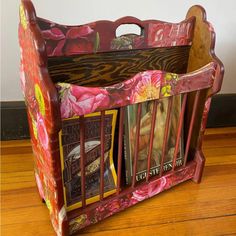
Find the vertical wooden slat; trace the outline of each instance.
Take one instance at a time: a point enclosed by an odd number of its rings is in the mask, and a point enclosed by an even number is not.
[[[187,98],[187,94],[188,93],[184,94],[183,99],[181,111],[178,124],[178,129],[177,133],[176,142],[174,153],[172,164],[172,171],[174,171],[176,164],[177,155],[179,150],[179,146],[181,139],[182,128],[183,126],[184,116],[186,105]]]
[[[135,142],[134,158],[133,165],[133,170],[132,183],[132,187],[135,187],[136,181],[137,165],[139,150],[139,144],[140,128],[141,115],[142,109],[142,104],[140,104],[142,103],[138,104],[137,117],[136,129]]]
[[[154,102],[152,116],[151,126],[150,137],[150,142],[148,151],[147,166],[147,171],[146,180],[148,183],[150,176],[151,160],[153,146],[154,134],[155,129],[156,117],[157,110],[158,100],[155,100]]]
[[[84,120],[84,116],[81,116],[80,119],[80,158],[81,176],[81,195],[82,207],[85,207],[86,205],[86,199],[85,182],[85,135]]]
[[[168,137],[170,122],[170,118],[172,107],[173,101],[173,97],[170,97],[168,100],[168,105],[166,118],[165,127],[163,143],[162,148],[162,153],[160,167],[160,171],[159,175],[162,176],[163,172],[164,160],[166,154],[166,150],[168,142]]]
[[[185,151],[184,162],[184,166],[186,166],[188,155],[190,144],[193,128],[196,115],[197,107],[199,99],[200,91],[201,90],[197,91],[195,96],[193,108],[190,124],[189,131],[188,133],[186,146]]]
[[[104,153],[105,147],[104,149],[105,139],[105,135],[104,131],[105,127],[105,111],[102,111],[101,114],[100,131],[101,150],[100,165],[100,200],[103,200],[104,194]]]
[[[118,162],[117,179],[117,194],[119,194],[121,190],[121,175],[122,159],[122,151],[123,137],[123,133],[124,117],[124,113],[125,109],[126,108],[122,107],[120,109],[119,125],[119,129],[118,144]]]

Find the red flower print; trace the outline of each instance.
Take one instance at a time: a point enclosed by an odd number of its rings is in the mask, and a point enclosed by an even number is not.
[[[69,39],[85,38],[92,33],[93,33],[93,31],[90,27],[85,25],[86,26],[77,27],[73,27],[68,30],[66,34],[66,38]]]
[[[42,31],[42,32],[44,39],[49,40],[61,40],[65,38],[65,36],[63,32],[59,29],[54,27],[54,28],[49,29],[51,30],[46,30]]]
[[[149,197],[151,197],[159,193],[164,190],[165,187],[167,182],[166,180],[167,179],[163,177],[155,181],[148,184],[149,185],[144,185],[141,189],[137,190],[133,193],[133,201],[141,201]]]
[[[70,55],[87,52],[92,52],[93,50],[93,44],[94,46],[93,38],[90,38],[90,36],[94,31],[90,26],[86,25],[85,26],[73,27],[68,28],[64,26],[65,30],[64,28],[65,33],[60,29],[56,27],[54,27],[50,29],[42,31],[43,36],[46,41],[47,52],[48,56],[53,56]]]
[[[81,53],[85,53],[92,52],[93,50],[93,42],[90,42],[85,39],[78,39],[70,40],[68,39],[66,43],[65,50],[65,55],[69,56],[70,55]]]
[[[114,200],[107,205],[106,208],[107,209],[108,209],[110,213],[114,213],[118,211],[119,211],[120,207],[121,207],[120,202],[120,200],[118,199],[116,199]]]

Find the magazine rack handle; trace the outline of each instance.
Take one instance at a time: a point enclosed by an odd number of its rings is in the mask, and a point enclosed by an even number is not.
[[[141,35],[145,35],[144,34],[146,30],[146,26],[142,21],[137,18],[129,16],[121,18],[116,21],[115,21],[114,25],[115,31],[116,32],[119,27],[123,25],[135,25],[139,27],[140,27],[141,31]],[[125,33],[128,34],[130,33]]]

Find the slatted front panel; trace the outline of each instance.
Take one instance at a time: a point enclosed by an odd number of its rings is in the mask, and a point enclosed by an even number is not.
[[[139,143],[139,138],[140,132],[142,103],[138,104],[136,130],[134,159],[132,168],[133,170],[133,178],[130,186],[124,186],[121,184],[122,174],[121,169],[124,159],[122,156],[124,128],[123,130],[125,120],[124,117],[126,107],[120,107],[119,117],[118,140],[118,144],[114,147],[118,149],[118,155],[114,158],[117,158],[117,185],[116,194],[104,199],[104,158],[101,158],[100,166],[101,164],[100,174],[101,178],[100,183],[100,201],[90,205],[86,204],[85,173],[83,167],[81,170],[82,177],[81,179],[82,207],[69,212],[69,216],[70,222],[75,222],[74,219],[78,219],[87,214],[90,220],[98,214],[101,219],[109,216],[124,209],[129,206],[135,205],[137,201],[133,201],[128,197],[134,193],[132,192],[137,192],[141,191],[140,193],[144,194],[144,199],[150,197],[149,195],[141,190],[146,185],[151,185],[156,186],[156,188],[160,188],[160,192],[171,186],[167,179],[172,177],[174,181],[170,183],[174,185],[182,181],[181,177],[183,174],[187,180],[194,174],[190,171],[195,169],[195,162],[188,162],[189,151],[189,147],[192,137],[192,130],[194,125],[194,121],[196,117],[196,110],[199,99],[200,90],[198,90],[194,98],[194,106],[191,115],[192,118],[190,126],[186,132],[187,134],[187,142],[184,143],[185,149],[183,153],[184,158],[181,167],[177,163],[177,154],[179,151],[182,140],[184,120],[184,116],[186,112],[186,102],[188,93],[183,94],[180,113],[176,121],[178,123],[177,127],[176,142],[172,162],[172,169],[167,172],[164,168],[164,158],[167,152],[168,134],[170,128],[171,118],[171,113],[174,108],[174,102],[175,96],[166,98],[168,107],[164,128],[164,135],[163,140],[159,140],[162,144],[162,155],[160,161],[160,170],[158,175],[150,176],[150,167],[152,147],[154,143],[154,135],[156,122],[159,118],[156,113],[159,105],[158,100],[154,100],[154,107],[151,120],[152,122],[150,132],[150,150],[147,156],[147,174],[146,179],[138,183],[136,179],[137,168]],[[120,207],[111,212],[109,206],[115,203],[120,204]],[[91,223],[89,220],[77,227],[77,230],[83,228]],[[158,187],[160,185],[163,178],[165,178],[167,182],[166,186]],[[104,112],[101,112],[101,126],[103,128],[104,118]],[[81,160],[85,160],[85,153],[81,151]],[[104,147],[101,145],[101,156],[104,157]],[[100,205],[103,210],[101,213],[96,212]],[[80,132],[83,141],[84,131],[82,128]],[[105,142],[103,135],[101,137],[101,143]],[[81,141],[82,150],[84,150],[84,143]],[[75,225],[71,223],[70,231]],[[101,134],[105,131],[101,127]],[[81,115],[81,122],[84,118]],[[80,164],[83,165],[84,161]],[[129,204],[126,207],[125,204]]]

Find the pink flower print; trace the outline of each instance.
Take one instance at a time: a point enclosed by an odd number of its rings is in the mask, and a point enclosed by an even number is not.
[[[61,101],[61,114],[62,118],[68,118],[77,115],[83,115],[94,112],[94,111],[99,110],[106,109],[109,105],[110,101],[108,93],[105,89],[99,88],[92,88],[84,87],[63,83],[59,83],[57,86]]]
[[[35,174],[35,177],[38,189],[39,193],[41,198],[45,200],[45,197],[43,187],[39,176],[36,172]]]
[[[158,99],[159,97],[161,80],[162,76],[162,72],[160,71],[144,71],[146,72],[139,73],[136,77],[135,79],[139,80],[139,81],[134,90],[133,96],[132,99],[134,103],[142,102],[148,100]]]
[[[76,115],[82,115],[94,112],[97,108],[102,109],[108,107],[109,103],[109,97],[107,92],[105,89],[97,88],[90,88],[72,85],[71,87],[71,91],[70,102],[72,106],[72,109]]]
[[[20,69],[20,76],[21,90],[23,91],[24,97],[25,95],[25,87],[26,81],[25,77],[24,68],[23,64],[21,62]]]
[[[48,136],[46,128],[43,117],[40,115],[42,114],[38,114],[37,117],[37,128],[38,138],[39,142],[46,151],[48,148],[49,139]]]

